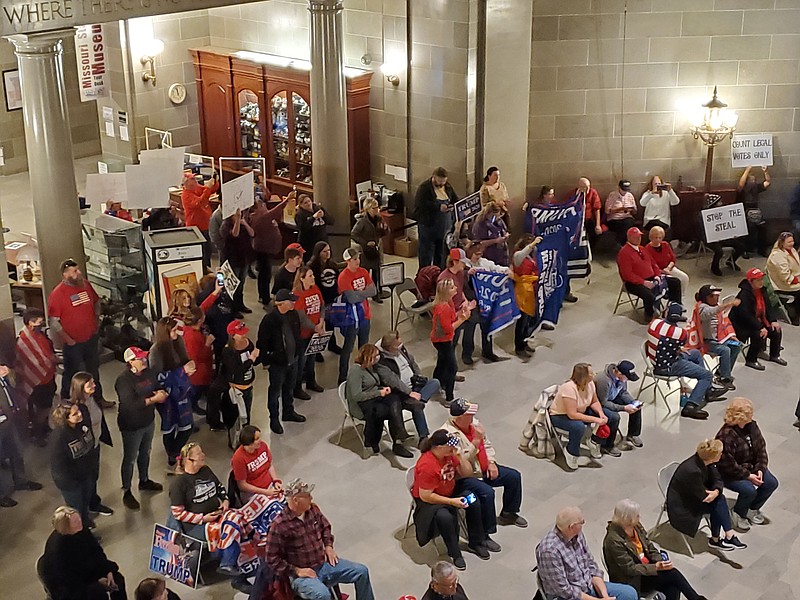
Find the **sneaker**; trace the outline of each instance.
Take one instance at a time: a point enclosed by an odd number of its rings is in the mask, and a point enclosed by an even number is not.
[[[501,551],[502,549],[498,543],[487,536],[487,537],[483,544],[484,547],[491,552],[495,552],[496,553]]]
[[[759,510],[748,510],[747,517],[750,522],[755,525],[762,525],[767,523],[768,521],[767,517]]]
[[[292,412],[283,416],[283,422],[294,422],[301,423],[306,422],[306,417],[296,412]]]
[[[15,485],[15,489],[18,490],[37,491],[42,489],[42,484],[32,480],[29,480],[24,483],[17,485]]]
[[[138,487],[139,490],[144,491],[160,492],[164,490],[162,484],[156,482],[151,480],[147,480],[145,481],[139,482]]]
[[[465,381],[465,377],[463,375],[459,375],[457,374],[454,379],[455,382],[463,382]]]
[[[140,510],[140,504],[134,496],[130,490],[126,490],[123,496],[123,503],[125,507],[131,510]]]
[[[622,456],[622,452],[614,446],[609,447],[601,447],[601,453],[610,455],[614,457],[618,457]]]
[[[589,447],[591,457],[596,459],[601,457],[603,453],[599,445],[592,441],[588,441],[588,449]]]
[[[17,506],[18,502],[8,496],[3,496],[5,497],[0,498],[0,507],[7,508]]]
[[[759,362],[757,361],[746,361],[745,364],[748,367],[754,369],[758,371],[763,371],[765,370],[765,366]]]
[[[570,293],[563,298],[563,301],[571,303],[574,303],[578,301],[578,299],[574,294]]]
[[[572,455],[568,452],[564,453],[566,465],[569,470],[573,471],[578,469],[578,457]]]
[[[545,322],[541,324],[541,329],[548,331],[552,331],[555,330],[555,326],[549,322]]]
[[[526,528],[528,524],[527,520],[517,514],[513,513],[504,513],[500,512],[502,513],[497,517],[497,524],[505,526],[508,525],[514,525],[521,528]]]
[[[731,516],[731,522],[734,528],[740,531],[745,532],[749,530],[751,525],[747,518],[740,516],[736,512],[732,510],[730,514]]]
[[[493,353],[488,355],[482,355],[483,360],[488,363],[495,363],[504,361],[509,360],[509,357],[502,357]]]
[[[94,512],[100,515],[106,516],[110,516],[114,514],[114,510],[109,507],[101,503],[96,506],[89,508],[90,512]]]
[[[483,560],[489,560],[490,556],[489,550],[483,545],[478,545],[474,546],[470,545],[467,547],[476,555]]]
[[[725,539],[725,542],[734,549],[746,549],[747,545],[740,541],[736,535],[734,535],[729,538]]]
[[[719,539],[715,540],[711,538],[708,539],[708,543],[709,547],[724,551],[730,551],[734,549],[734,546],[729,543],[725,538],[720,537]]]
[[[397,456],[404,458],[412,458],[413,454],[406,448],[401,444],[394,444],[392,448],[392,452]]]
[[[463,557],[459,556],[460,557],[453,558],[452,561],[454,566],[457,570],[462,571],[466,570],[466,563]]]
[[[641,436],[626,436],[626,441],[638,448],[639,448],[643,447],[643,443],[640,437]]]
[[[301,389],[295,389],[293,393],[294,398],[296,398],[302,400],[309,400],[312,398],[311,397],[308,393]]]

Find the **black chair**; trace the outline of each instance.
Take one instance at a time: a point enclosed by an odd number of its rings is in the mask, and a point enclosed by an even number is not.
[[[43,562],[44,556],[40,556],[37,560],[36,565],[36,572],[39,580],[43,588],[46,595],[46,600],[52,600],[52,596],[46,584],[44,575],[43,570]]]

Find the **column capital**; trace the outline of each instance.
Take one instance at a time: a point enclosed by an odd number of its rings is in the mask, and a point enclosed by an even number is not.
[[[309,0],[309,12],[319,14],[332,12],[335,13],[343,11],[343,0]]]
[[[68,28],[58,30],[43,32],[9,35],[4,38],[14,45],[16,54],[28,54],[32,55],[53,53],[61,50],[63,39],[67,37],[73,37],[75,34],[75,28]]]

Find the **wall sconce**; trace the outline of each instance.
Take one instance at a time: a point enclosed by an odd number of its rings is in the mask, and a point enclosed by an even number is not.
[[[707,145],[708,149],[705,178],[705,192],[710,194],[712,174],[714,147],[733,134],[739,117],[736,112],[727,108],[727,104],[718,99],[716,85],[711,100],[703,104],[701,108],[696,110],[690,119],[690,131],[695,139],[700,139]]]
[[[156,83],[155,58],[163,52],[164,48],[164,44],[161,40],[154,38],[142,46],[142,54],[140,61],[142,65],[149,68],[142,74],[142,80],[146,82],[150,81],[154,87]]]
[[[400,84],[400,74],[405,69],[398,64],[385,62],[381,66],[381,71],[384,76],[386,76],[387,81],[397,88]]]

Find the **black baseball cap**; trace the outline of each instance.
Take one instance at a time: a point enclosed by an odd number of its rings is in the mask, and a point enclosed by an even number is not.
[[[278,291],[275,296],[275,301],[280,302],[289,301],[296,302],[298,298],[289,290],[284,288]]]
[[[628,360],[624,360],[619,362],[616,366],[617,370],[624,375],[631,381],[635,381],[639,380],[639,375],[635,373],[635,364]]]
[[[702,286],[699,290],[697,294],[697,299],[703,302],[712,294],[721,292],[723,288],[721,288],[708,284]]]
[[[61,271],[62,273],[68,269],[69,268],[73,267],[77,267],[79,266],[77,262],[73,259],[72,258],[68,258],[61,263]]]
[[[628,191],[631,189],[631,183],[629,180],[625,179],[621,179],[618,183],[619,188],[623,190]]]

